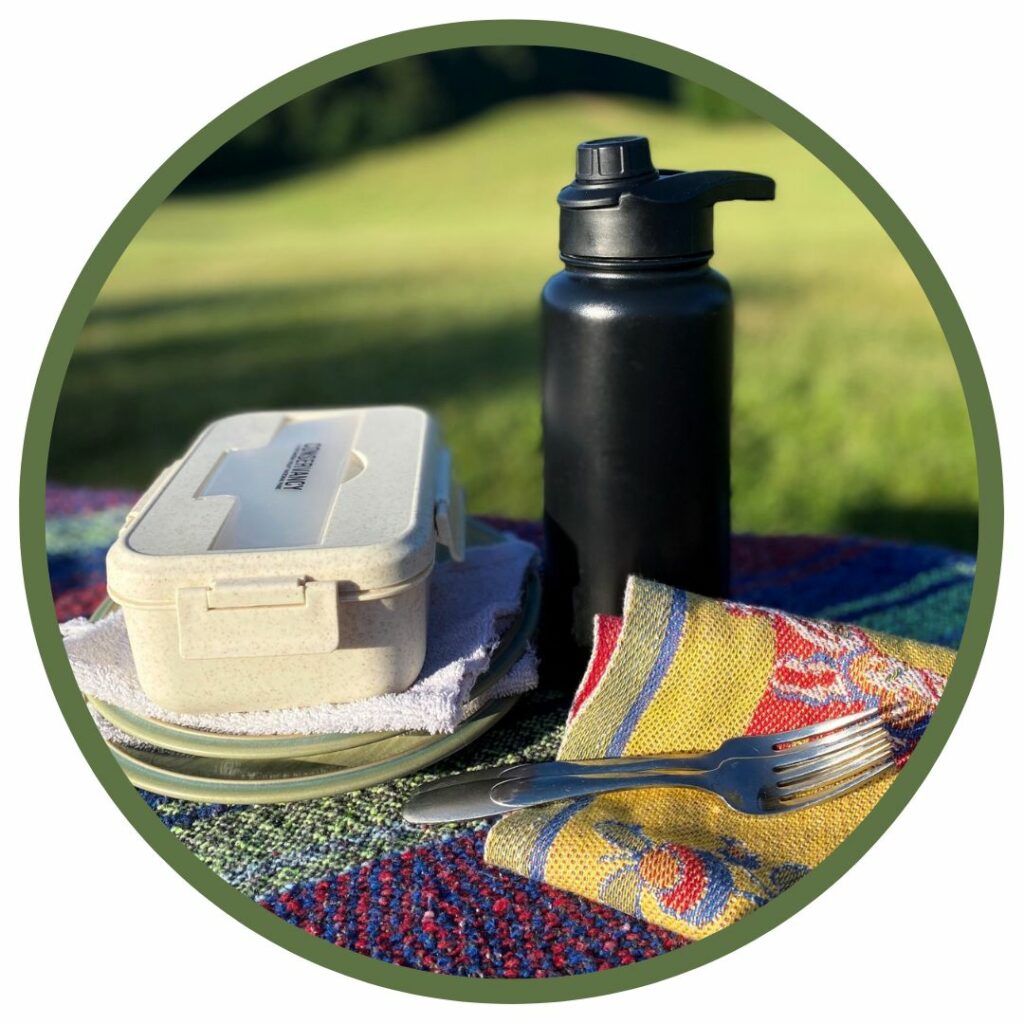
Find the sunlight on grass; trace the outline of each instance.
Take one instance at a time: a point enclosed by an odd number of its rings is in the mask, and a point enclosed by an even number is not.
[[[244,408],[406,402],[428,405],[440,414],[474,511],[536,516],[541,508],[538,367],[538,295],[545,278],[558,269],[556,191],[571,176],[573,145],[584,138],[628,132],[647,133],[662,167],[732,167],[774,175],[780,195],[774,204],[725,203],[716,215],[717,266],[732,280],[738,301],[733,480],[736,529],[764,532],[869,532],[973,546],[976,479],[969,424],[953,361],[925,298],[892,243],[866,210],[814,157],[769,124],[700,124],[665,106],[603,97],[564,96],[512,104],[450,130],[257,190],[170,200],[144,226],[108,280],[73,359],[55,425],[50,475],[69,482],[142,486],[211,418]]]

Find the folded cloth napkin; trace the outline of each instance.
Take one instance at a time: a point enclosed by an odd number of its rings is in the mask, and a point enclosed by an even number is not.
[[[842,625],[804,619],[777,611],[703,598],[635,577],[627,589],[624,618],[599,618],[592,661],[573,701],[558,758],[577,759],[713,750],[730,736],[773,734],[877,706],[895,743],[896,765],[849,794],[783,815],[755,816],[738,813],[711,794],[696,790],[663,788],[615,793],[516,811],[498,822],[488,834],[484,858],[491,864],[590,898],[696,940],[717,931],[780,893],[829,854],[861,822],[893,780],[929,720],[955,659],[952,650]]]
[[[408,690],[349,703],[266,711],[200,714],[183,714],[164,709],[147,697],[139,684],[122,614],[118,611],[93,624],[81,617],[62,624],[65,649],[81,691],[134,713],[180,725],[220,733],[255,735],[412,730],[440,733],[451,733],[466,716],[477,710],[478,702],[467,701],[470,690],[487,667],[502,632],[521,607],[524,576],[537,555],[534,545],[512,538],[504,543],[470,548],[463,562],[445,561],[437,566],[431,576],[426,661],[417,680]],[[537,685],[536,657],[529,649],[488,695],[487,700],[527,691]],[[101,729],[123,743],[125,738],[96,716]]]

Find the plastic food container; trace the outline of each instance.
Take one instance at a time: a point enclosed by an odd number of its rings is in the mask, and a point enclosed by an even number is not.
[[[464,502],[434,418],[410,406],[368,408],[249,413],[226,418],[209,425],[182,458],[167,468],[133,508],[107,558],[108,590],[123,610],[140,683],[148,696],[167,709],[191,713],[268,709],[350,701],[405,689],[415,680],[425,658],[428,587],[438,541],[458,560],[464,549]]]

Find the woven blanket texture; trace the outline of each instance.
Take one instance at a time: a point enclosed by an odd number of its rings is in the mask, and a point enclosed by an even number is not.
[[[569,760],[711,750],[732,736],[769,734],[800,728],[868,709],[878,709],[892,741],[897,763],[861,787],[827,801],[785,815],[757,816],[738,812],[710,793],[693,789],[649,788],[568,800],[507,814],[490,830],[484,854],[488,863],[604,903],[693,939],[712,934],[779,894],[828,855],[860,823],[892,781],[925,728],[942,693],[956,653],[949,648],[896,638],[850,625],[837,625],[743,604],[708,599],[635,577],[628,588],[624,616],[598,619],[592,663],[574,699],[558,757]]]
[[[542,685],[486,736],[459,754],[414,776],[339,797],[283,805],[251,806],[193,803],[144,792],[140,794],[163,825],[191,852],[226,882],[287,921],[338,946],[410,968],[475,977],[543,977],[592,972],[646,959],[687,944],[685,936],[589,899],[487,864],[482,857],[487,830],[483,824],[422,829],[403,823],[399,811],[406,796],[423,781],[467,769],[555,757],[561,743],[569,699],[550,694]],[[974,558],[942,548],[846,538],[737,536],[733,544],[734,598],[745,603],[782,609],[793,614],[855,623],[867,628],[956,648],[970,603]],[[52,486],[47,490],[47,540],[52,588],[59,621],[91,613],[104,597],[103,557],[135,495],[128,492]],[[494,521],[538,543],[538,526]]]

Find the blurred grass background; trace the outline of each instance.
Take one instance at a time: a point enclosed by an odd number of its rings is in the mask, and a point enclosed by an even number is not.
[[[725,203],[716,210],[716,266],[733,281],[737,307],[733,458],[734,526],[742,531],[855,533],[938,542],[969,551],[975,546],[977,496],[973,447],[963,394],[943,335],[914,277],[874,218],[825,167],[772,125],[749,119],[707,120],[689,109],[646,98],[564,92],[499,104],[426,134],[240,187],[182,191],[155,212],[112,273],[86,325],[69,369],[54,426],[49,475],[63,482],[142,487],[212,418],[245,409],[402,402],[428,406],[439,414],[474,511],[536,517],[541,510],[538,296],[545,278],[558,270],[556,192],[571,176],[574,146],[581,139],[625,133],[649,134],[656,164],[689,169],[727,167],[768,173],[778,180],[778,200],[770,204]]]

